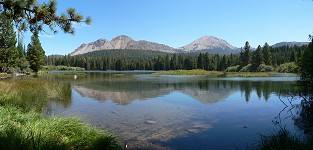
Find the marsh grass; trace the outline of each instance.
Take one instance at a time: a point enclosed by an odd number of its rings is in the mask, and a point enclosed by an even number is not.
[[[47,117],[41,115],[42,110],[48,106],[50,101],[58,102],[67,107],[71,102],[71,88],[69,83],[43,80],[37,79],[22,79],[20,80],[8,80],[0,81],[0,149],[11,150],[21,149],[26,150],[65,150],[84,149],[88,150],[101,149],[120,149],[118,140],[113,135],[89,125],[77,118],[69,118]]]
[[[37,79],[23,79],[19,80],[6,80],[0,82],[0,106],[13,106],[22,109],[26,111],[34,110],[36,111],[40,111],[47,106],[50,101],[54,101],[60,103],[65,106],[68,106],[71,102],[71,89],[69,83],[59,82],[51,82],[43,80]]]
[[[225,72],[219,77],[242,77],[246,78],[251,77],[268,77],[272,76],[268,73],[260,72]]]
[[[279,131],[267,136],[261,135],[261,139],[259,145],[256,147],[251,149],[270,150],[312,150],[313,148],[313,140],[311,139],[307,139],[305,140],[300,138],[295,135],[292,135],[289,131],[285,129],[283,129],[279,130]]]
[[[32,150],[37,150],[41,149],[46,150],[56,150],[89,149],[120,149],[119,145],[118,140],[114,138],[111,134],[86,124],[80,120],[76,118],[58,118],[54,117],[50,118],[44,117],[35,112],[23,112],[16,108],[10,107],[0,107],[0,149],[13,150],[19,149]]]

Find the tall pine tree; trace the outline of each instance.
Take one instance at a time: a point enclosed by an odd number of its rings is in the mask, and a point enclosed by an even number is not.
[[[37,32],[36,34],[35,32],[31,38],[31,42],[32,43],[28,44],[27,51],[27,59],[29,62],[30,67],[34,72],[38,72],[42,67],[44,63],[45,52],[44,51],[39,40]]]
[[[241,51],[240,56],[241,65],[242,67],[246,66],[250,63],[251,59],[251,52],[249,43],[248,40],[245,44],[244,49],[245,50]]]
[[[263,59],[262,50],[261,46],[259,45],[255,51],[253,52],[252,61],[251,71],[252,71],[256,72],[259,66],[263,63]]]
[[[265,65],[272,65],[272,55],[270,51],[270,47],[269,47],[268,43],[265,43],[263,47],[263,56]]]
[[[0,66],[1,72],[5,72],[9,71],[10,68],[15,68],[17,63],[17,55],[18,57],[17,51],[15,46],[16,42],[16,33],[14,32],[13,23],[12,19],[8,18],[4,13],[0,14]]]

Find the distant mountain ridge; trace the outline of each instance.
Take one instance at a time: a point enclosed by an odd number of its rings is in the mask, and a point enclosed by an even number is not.
[[[132,49],[145,50],[149,50],[167,52],[173,53],[175,49],[166,45],[153,42],[145,41],[144,40],[136,41],[129,37],[124,35],[121,35],[114,38],[110,41],[109,41],[105,39],[100,39],[93,42],[87,44],[83,44],[74,51],[75,52],[70,53],[71,56],[76,55],[83,54],[95,51],[104,50],[123,49]]]
[[[93,42],[87,44],[83,44],[69,55],[78,55],[101,50],[125,49],[147,50],[154,51],[158,51],[170,53],[179,53],[200,52],[204,52],[224,54],[239,53],[239,49],[231,45],[224,40],[211,36],[204,36],[200,38],[185,46],[176,49],[166,45],[148,41],[142,40],[136,41],[129,37],[125,35],[121,35],[114,38],[110,41],[104,39],[100,39]]]
[[[71,56],[85,54],[92,52],[98,51],[111,50],[137,50],[158,51],[168,53],[203,53],[207,52],[213,54],[229,54],[234,53],[232,54],[240,53],[240,48],[233,46],[226,41],[222,39],[212,36],[204,36],[195,40],[189,44],[175,49],[175,48],[166,45],[148,41],[142,40],[137,41],[125,35],[121,35],[114,38],[110,41],[105,39],[100,39],[93,42],[87,44],[83,44],[72,52],[70,54]],[[295,46],[300,46],[309,44],[309,42],[281,42],[276,44],[272,45],[272,47],[280,47],[285,45],[292,46],[297,45]]]
[[[308,42],[298,42],[292,41],[294,42],[280,42],[273,45],[272,46],[272,47],[276,47],[289,46],[300,46],[307,45],[310,43]]]

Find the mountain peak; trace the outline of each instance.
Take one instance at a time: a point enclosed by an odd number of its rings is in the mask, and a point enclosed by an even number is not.
[[[128,36],[124,35],[120,35],[116,37],[111,40],[111,41],[120,40],[134,40]]]
[[[114,38],[110,41],[104,39],[100,39],[90,43],[81,45],[81,46],[77,48],[74,52],[70,53],[71,56],[76,55],[83,54],[95,51],[102,50],[122,49],[130,49],[145,50],[160,51],[173,53],[174,52],[174,48],[172,48],[166,45],[160,44],[154,42],[144,41],[136,41],[129,37],[129,36],[124,35],[120,35]]]
[[[219,49],[220,50],[228,50],[226,51],[236,50],[237,48],[231,45],[224,40],[218,38],[213,36],[209,36],[207,35],[205,36],[204,36],[183,47],[181,49],[185,50],[186,51],[196,51],[201,50],[202,52],[206,51],[210,52],[209,51],[214,49],[215,50]]]

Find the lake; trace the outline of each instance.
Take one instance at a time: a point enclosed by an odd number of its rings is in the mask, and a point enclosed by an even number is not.
[[[250,146],[256,146],[261,134],[266,135],[278,130],[279,126],[273,123],[278,120],[274,118],[284,109],[284,104],[280,101],[288,98],[285,93],[292,93],[297,89],[294,86],[297,77],[293,75],[278,74],[272,77],[260,78],[222,78],[199,76],[157,76],[153,75],[148,72],[88,72],[86,76],[79,76],[75,79],[71,76],[65,76],[55,72],[45,78],[52,80],[71,81],[72,95],[71,103],[65,106],[58,103],[51,103],[44,111],[44,115],[61,116],[77,116],[89,123],[109,131],[118,137],[125,144],[127,144],[129,149],[244,149]],[[296,134],[299,130],[294,125],[294,120],[289,116],[290,112],[284,111],[281,115],[282,121],[282,125]]]

